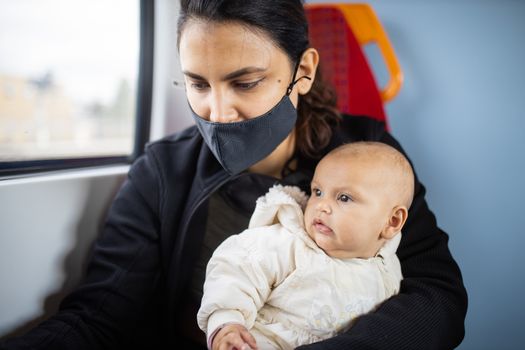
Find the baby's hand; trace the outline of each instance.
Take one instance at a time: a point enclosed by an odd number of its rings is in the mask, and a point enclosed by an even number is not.
[[[213,339],[212,348],[214,350],[257,350],[256,340],[249,332],[245,327],[239,324],[229,324],[224,327],[217,333]]]

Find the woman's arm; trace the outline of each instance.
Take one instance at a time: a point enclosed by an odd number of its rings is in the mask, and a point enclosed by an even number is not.
[[[360,317],[352,328],[346,333],[325,341],[307,346],[299,347],[303,349],[391,349],[452,349],[460,343],[464,336],[464,322],[467,306],[467,295],[463,283],[461,273],[448,248],[448,235],[437,227],[435,216],[429,209],[425,200],[425,189],[416,178],[414,200],[409,213],[409,217],[403,231],[403,238],[397,252],[400,259],[404,278],[402,282],[400,294],[383,303],[377,311]],[[384,142],[403,152],[397,141],[385,131],[377,131],[378,141]]]
[[[155,165],[151,157],[143,157],[132,166],[127,181],[123,184],[110,209],[103,232],[95,243],[91,259],[84,279],[81,285],[62,302],[58,313],[23,336],[7,340],[0,344],[0,349],[100,349],[121,348],[124,341],[129,340],[131,334],[139,335],[141,331],[138,325],[154,307],[152,303],[158,290],[160,269],[159,262],[158,233],[159,229],[158,214],[158,183]]]

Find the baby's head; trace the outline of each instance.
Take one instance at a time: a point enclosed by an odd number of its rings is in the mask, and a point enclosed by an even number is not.
[[[305,210],[305,225],[308,235],[330,256],[338,258],[369,258],[375,256],[386,240],[390,239],[400,232],[407,218],[414,191],[414,176],[409,162],[399,151],[385,144],[376,142],[355,142],[338,147],[325,156],[317,165],[311,185],[311,195]]]

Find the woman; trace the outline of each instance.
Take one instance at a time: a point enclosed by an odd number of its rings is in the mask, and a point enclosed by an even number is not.
[[[4,343],[0,348],[75,349],[161,348],[163,343],[188,349],[205,348],[204,334],[198,330],[196,322],[206,262],[214,248],[228,236],[245,228],[257,198],[277,181],[307,189],[315,166],[320,157],[342,143],[357,140],[381,141],[400,149],[399,144],[384,130],[384,125],[364,117],[338,116],[332,96],[321,84],[317,70],[319,55],[308,44],[307,24],[300,0],[251,1],[223,0],[182,0],[179,22],[179,48],[188,101],[197,125],[177,134],[150,144],[145,154],[133,164],[127,180],[114,200],[102,236],[97,240],[84,283],[64,300],[57,314],[24,336]],[[378,310],[360,318],[348,333],[303,348],[308,349],[410,348],[443,349],[456,347],[463,338],[466,296],[460,272],[447,247],[448,236],[439,229],[424,199],[425,188],[416,180],[414,200],[398,252],[404,276],[400,294],[384,303]]]

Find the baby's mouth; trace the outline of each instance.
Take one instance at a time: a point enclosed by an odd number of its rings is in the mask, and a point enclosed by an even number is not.
[[[314,219],[313,224],[314,228],[319,232],[326,235],[331,234],[333,234],[333,230],[322,221],[323,220],[318,219]]]

